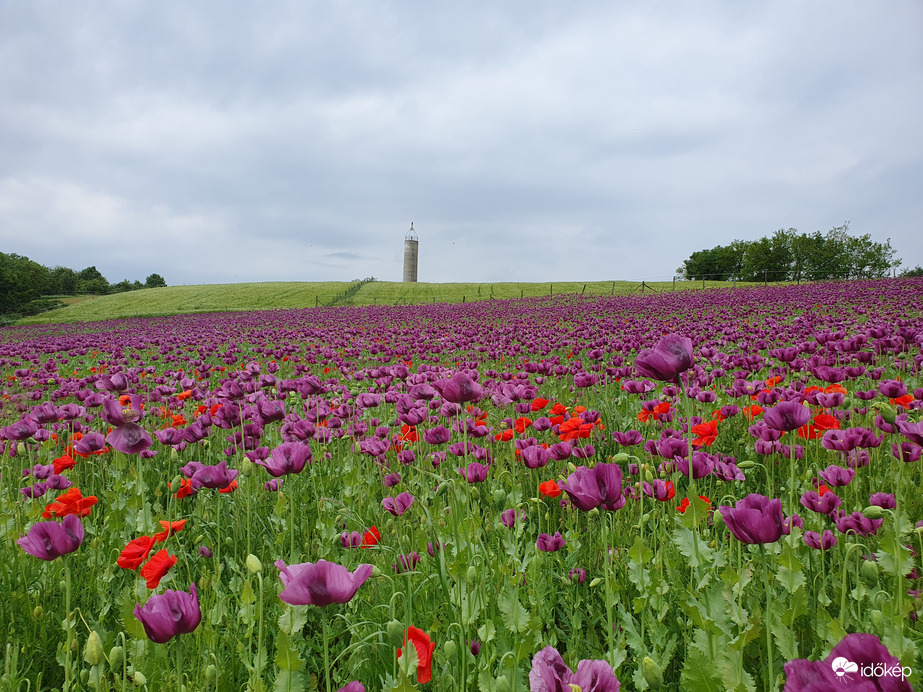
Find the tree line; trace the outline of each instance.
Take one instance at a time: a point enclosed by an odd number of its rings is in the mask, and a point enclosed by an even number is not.
[[[8,254],[0,252],[0,314],[7,315],[15,314],[30,315],[64,305],[53,296],[83,295],[90,294],[98,295],[123,292],[145,288],[163,287],[167,285],[163,277],[156,273],[149,275],[144,282],[123,280],[112,285],[93,265],[78,271],[66,267],[56,266],[50,269],[26,257],[13,253]]]
[[[883,243],[873,241],[870,235],[852,236],[848,234],[848,224],[834,228],[824,234],[818,231],[812,234],[800,233],[794,228],[777,230],[771,237],[766,236],[754,241],[735,240],[729,244],[695,252],[676,270],[679,277],[692,280],[787,281],[845,280],[884,277],[901,264],[888,240]]]

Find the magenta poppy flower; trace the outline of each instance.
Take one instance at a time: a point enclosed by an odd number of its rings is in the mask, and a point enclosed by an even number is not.
[[[910,669],[902,667],[898,658],[892,655],[875,635],[862,633],[853,633],[845,636],[823,661],[812,661],[805,659],[796,659],[785,664],[786,692],[817,692],[821,690],[836,690],[842,687],[872,691],[877,690],[889,692],[911,692],[913,688],[905,678],[910,674]],[[873,672],[867,677],[862,670],[881,671],[886,669],[897,673],[886,676]]]
[[[559,487],[566,492],[575,506],[582,511],[589,511],[596,507],[601,507],[612,512],[625,505],[625,499],[622,494],[622,469],[615,463],[598,463],[592,469],[585,467],[579,467],[566,480],[559,483]]]
[[[458,471],[466,480],[470,484],[483,482],[487,478],[488,467],[477,462],[471,462],[467,468],[458,467]]]
[[[784,432],[795,430],[810,422],[812,415],[810,409],[798,401],[783,401],[775,406],[764,410],[763,419],[764,423],[771,429]]]
[[[198,491],[201,487],[222,489],[230,485],[238,475],[239,471],[227,468],[227,461],[222,461],[216,465],[206,465],[199,462],[190,462],[180,470],[190,478],[192,488]]]
[[[502,523],[509,528],[513,528],[517,520],[521,522],[526,520],[526,514],[520,510],[510,508],[501,513],[500,518]]]
[[[387,497],[383,499],[382,504],[385,510],[397,517],[401,516],[414,502],[414,496],[407,492],[402,492],[395,498]]]
[[[372,575],[373,565],[363,564],[351,573],[343,566],[323,560],[317,562],[288,565],[281,559],[273,563],[280,571],[280,579],[285,587],[279,596],[281,600],[292,605],[312,605],[323,607],[336,603],[347,603],[352,599],[360,586]]]
[[[26,536],[17,540],[17,544],[27,553],[42,560],[51,561],[63,555],[74,552],[79,548],[83,541],[85,533],[84,528],[76,515],[70,514],[65,517],[61,523],[55,521],[41,522],[33,524]]]
[[[861,512],[856,511],[848,515],[844,514],[835,518],[835,523],[838,531],[845,534],[852,531],[859,535],[874,535],[883,523],[883,519],[870,519],[864,516]]]
[[[812,548],[825,551],[829,549],[837,544],[837,539],[831,530],[825,530],[822,535],[813,531],[805,531],[803,538],[805,544]]]
[[[897,430],[908,440],[916,445],[923,446],[923,421],[912,423],[906,420],[896,420],[895,425]]]
[[[337,692],[366,692],[365,686],[361,683],[357,681],[353,681],[338,689]]]
[[[674,335],[668,335],[659,341],[653,349],[644,349],[637,355],[634,365],[639,376],[679,384],[679,375],[692,367],[694,361],[693,356],[693,347],[691,339]]]
[[[576,673],[572,671],[564,662],[558,651],[553,647],[549,646],[537,652],[533,659],[529,677],[530,692],[560,692],[571,689],[575,686],[584,692],[619,692],[620,684],[610,665],[603,660],[581,660],[578,664]]]
[[[785,519],[782,512],[781,499],[773,499],[757,494],[751,494],[735,503],[735,507],[721,506],[719,510],[728,528],[737,539],[744,543],[753,544],[773,543],[779,540],[784,532]]]
[[[483,398],[484,394],[483,387],[465,373],[456,373],[453,377],[448,380],[441,383],[437,383],[437,389],[441,384],[441,392],[444,399],[449,402],[459,404],[467,402],[478,401]]]
[[[556,532],[553,536],[546,533],[539,534],[536,544],[538,549],[545,552],[555,552],[561,549],[566,544],[560,532]]]
[[[84,434],[82,438],[78,441],[74,447],[75,451],[79,454],[87,455],[104,449],[106,440],[102,435],[96,432],[89,432]]]
[[[277,478],[289,474],[301,473],[306,464],[312,462],[312,451],[309,445],[303,442],[285,442],[272,449],[271,456],[267,461],[256,459],[254,463],[263,466],[271,476]]]
[[[850,468],[844,468],[837,465],[828,465],[825,469],[819,472],[819,476],[823,479],[826,484],[836,487],[840,487],[848,485],[852,480],[855,475],[855,470]]]
[[[894,494],[883,492],[878,492],[870,495],[870,499],[869,504],[873,506],[878,506],[884,509],[896,509],[896,499]]]
[[[151,596],[145,605],[137,604],[133,612],[135,616],[142,624],[149,639],[156,643],[165,643],[179,634],[187,634],[193,632],[200,623],[202,615],[198,599],[196,587],[193,582],[189,592],[167,590],[164,594]]]
[[[905,463],[912,463],[920,460],[923,455],[923,447],[911,442],[903,442],[899,444],[892,444],[892,455],[898,459]]]
[[[816,513],[828,515],[839,507],[842,501],[834,492],[828,490],[821,495],[814,491],[809,491],[803,494],[800,501],[804,507]]]

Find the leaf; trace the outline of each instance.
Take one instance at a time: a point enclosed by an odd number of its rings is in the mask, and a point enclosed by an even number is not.
[[[305,692],[304,676],[300,671],[296,671],[283,669],[279,673],[275,681],[274,692]]]
[[[673,540],[682,554],[686,557],[687,565],[694,569],[703,564],[708,565],[716,562],[716,553],[690,529],[679,525],[673,533]]]
[[[688,647],[681,676],[683,689],[689,692],[727,692],[720,675],[711,656],[694,645]]]
[[[793,629],[785,625],[775,616],[770,619],[770,630],[782,656],[787,660],[793,660],[799,658],[798,653],[798,648]]]
[[[644,564],[650,561],[654,556],[654,552],[645,546],[642,542],[640,537],[636,536],[634,543],[628,552],[629,557],[634,561],[640,564]]]
[[[495,638],[496,632],[495,624],[492,621],[488,621],[478,629],[478,633],[481,643],[491,642]]]
[[[307,621],[307,606],[293,606],[289,605],[285,609],[283,613],[278,620],[279,629],[288,636],[293,637],[297,634],[301,633]]]
[[[146,639],[146,635],[142,624],[134,615],[133,611],[136,605],[134,596],[130,587],[124,590],[121,597],[119,611],[125,632],[133,638],[141,640]]]
[[[690,487],[685,498],[689,500],[689,504],[685,511],[679,518],[682,525],[689,529],[693,529],[700,523],[706,519],[710,506],[697,495],[693,493]]]
[[[300,657],[298,652],[292,645],[290,637],[283,632],[277,637],[275,663],[284,671],[297,671],[304,667],[304,663]]]
[[[504,624],[511,633],[523,633],[528,629],[530,613],[520,602],[517,596],[511,589],[507,588],[501,594],[497,600],[497,602],[502,614]]]

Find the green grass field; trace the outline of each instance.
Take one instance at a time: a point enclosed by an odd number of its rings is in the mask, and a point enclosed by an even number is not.
[[[641,282],[615,281],[543,283],[409,283],[374,281],[360,286],[350,282],[279,282],[177,286],[141,290],[96,297],[80,297],[66,307],[23,319],[17,324],[42,324],[210,312],[297,308],[320,306],[420,304],[438,302],[454,303],[567,294],[600,295],[642,294]],[[673,282],[653,282],[644,285],[643,293],[673,291]],[[675,290],[702,290],[702,282],[676,281]],[[730,287],[726,282],[706,282],[705,288]],[[758,285],[738,283],[739,287]]]

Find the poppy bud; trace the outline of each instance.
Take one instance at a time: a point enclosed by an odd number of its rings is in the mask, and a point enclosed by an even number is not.
[[[871,588],[877,586],[879,579],[879,569],[877,563],[871,560],[864,561],[859,570],[860,578],[865,585]]]
[[[466,574],[466,581],[470,584],[476,581],[478,577],[478,571],[474,565],[469,565]]]
[[[882,611],[876,609],[871,611],[871,618],[872,622],[876,629],[881,631],[885,622],[885,619]]]
[[[506,676],[502,675],[497,678],[495,682],[495,686],[496,692],[510,692],[511,687],[509,682]]]
[[[448,661],[454,661],[457,657],[457,646],[454,640],[449,639],[444,646],[444,652],[445,656]]]
[[[260,560],[253,554],[249,554],[246,559],[246,566],[248,570],[251,574],[255,574],[260,573],[262,569],[262,565]]]
[[[244,459],[241,465],[241,473],[246,476],[250,476],[254,472],[256,465],[249,459]]]
[[[182,476],[179,474],[177,474],[170,483],[170,487],[174,492],[178,491],[182,484]],[[199,540],[196,541],[199,542]]]
[[[617,463],[621,463],[629,461],[630,455],[625,452],[621,452],[616,454],[611,457],[611,461]]]
[[[42,606],[38,605],[34,608],[33,612],[33,616],[35,619],[39,619],[43,616],[44,612]]]
[[[443,494],[447,491],[449,484],[448,482],[441,482],[437,487],[435,493],[438,496]]]
[[[229,547],[233,547],[234,543],[233,539],[229,536],[226,536],[224,541],[226,546]]]
[[[377,566],[373,566],[372,577],[379,577],[381,576],[381,572],[379,568]]]
[[[887,404],[879,403],[877,407],[882,418],[887,424],[894,424],[896,419],[896,412],[894,408]]]
[[[471,497],[475,499],[480,499],[480,493],[476,485],[472,485],[470,489]]]
[[[659,666],[649,657],[645,657],[642,662],[642,671],[644,679],[652,689],[657,690],[661,688],[663,684],[663,677]]]
[[[744,460],[736,464],[738,468],[743,469],[748,469],[756,467],[756,462],[751,460]]]
[[[644,473],[645,480],[649,483],[653,482],[654,478],[654,477],[650,469],[646,469],[645,468]]]
[[[713,523],[715,527],[724,526],[726,525],[722,514],[721,514],[720,510],[716,509],[713,513],[712,518]]]
[[[91,631],[86,643],[84,653],[84,658],[85,662],[92,666],[100,665],[105,659],[105,654],[100,637],[96,631]]]
[[[591,587],[595,587],[599,585],[604,580],[598,577],[596,578],[595,578],[591,581],[589,586]]]
[[[20,442],[18,442],[16,447],[18,456],[19,455],[24,455],[26,452],[26,447],[24,443]]]
[[[135,671],[132,678],[133,684],[140,687],[146,685],[147,681],[146,677],[139,671]]]
[[[404,627],[400,621],[396,620],[392,620],[386,624],[386,631],[391,644],[396,647],[402,647],[404,640]]]
[[[178,451],[174,448],[171,447],[170,452],[171,460],[175,460],[178,459],[179,455]]]
[[[206,683],[210,686],[214,685],[217,681],[217,667],[213,664],[211,664],[206,667],[205,671],[205,675]]]
[[[85,686],[88,681],[89,677],[89,670],[84,669],[80,671],[80,679],[81,681]]]
[[[108,657],[110,666],[115,673],[122,668],[125,661],[125,652],[123,647],[119,646],[113,646],[110,650]]]
[[[869,519],[874,520],[883,518],[885,511],[882,507],[875,505],[871,505],[862,510],[862,515]]]
[[[495,503],[498,508],[502,508],[505,504],[507,497],[506,493],[503,489],[497,488],[493,494],[493,498]]]

